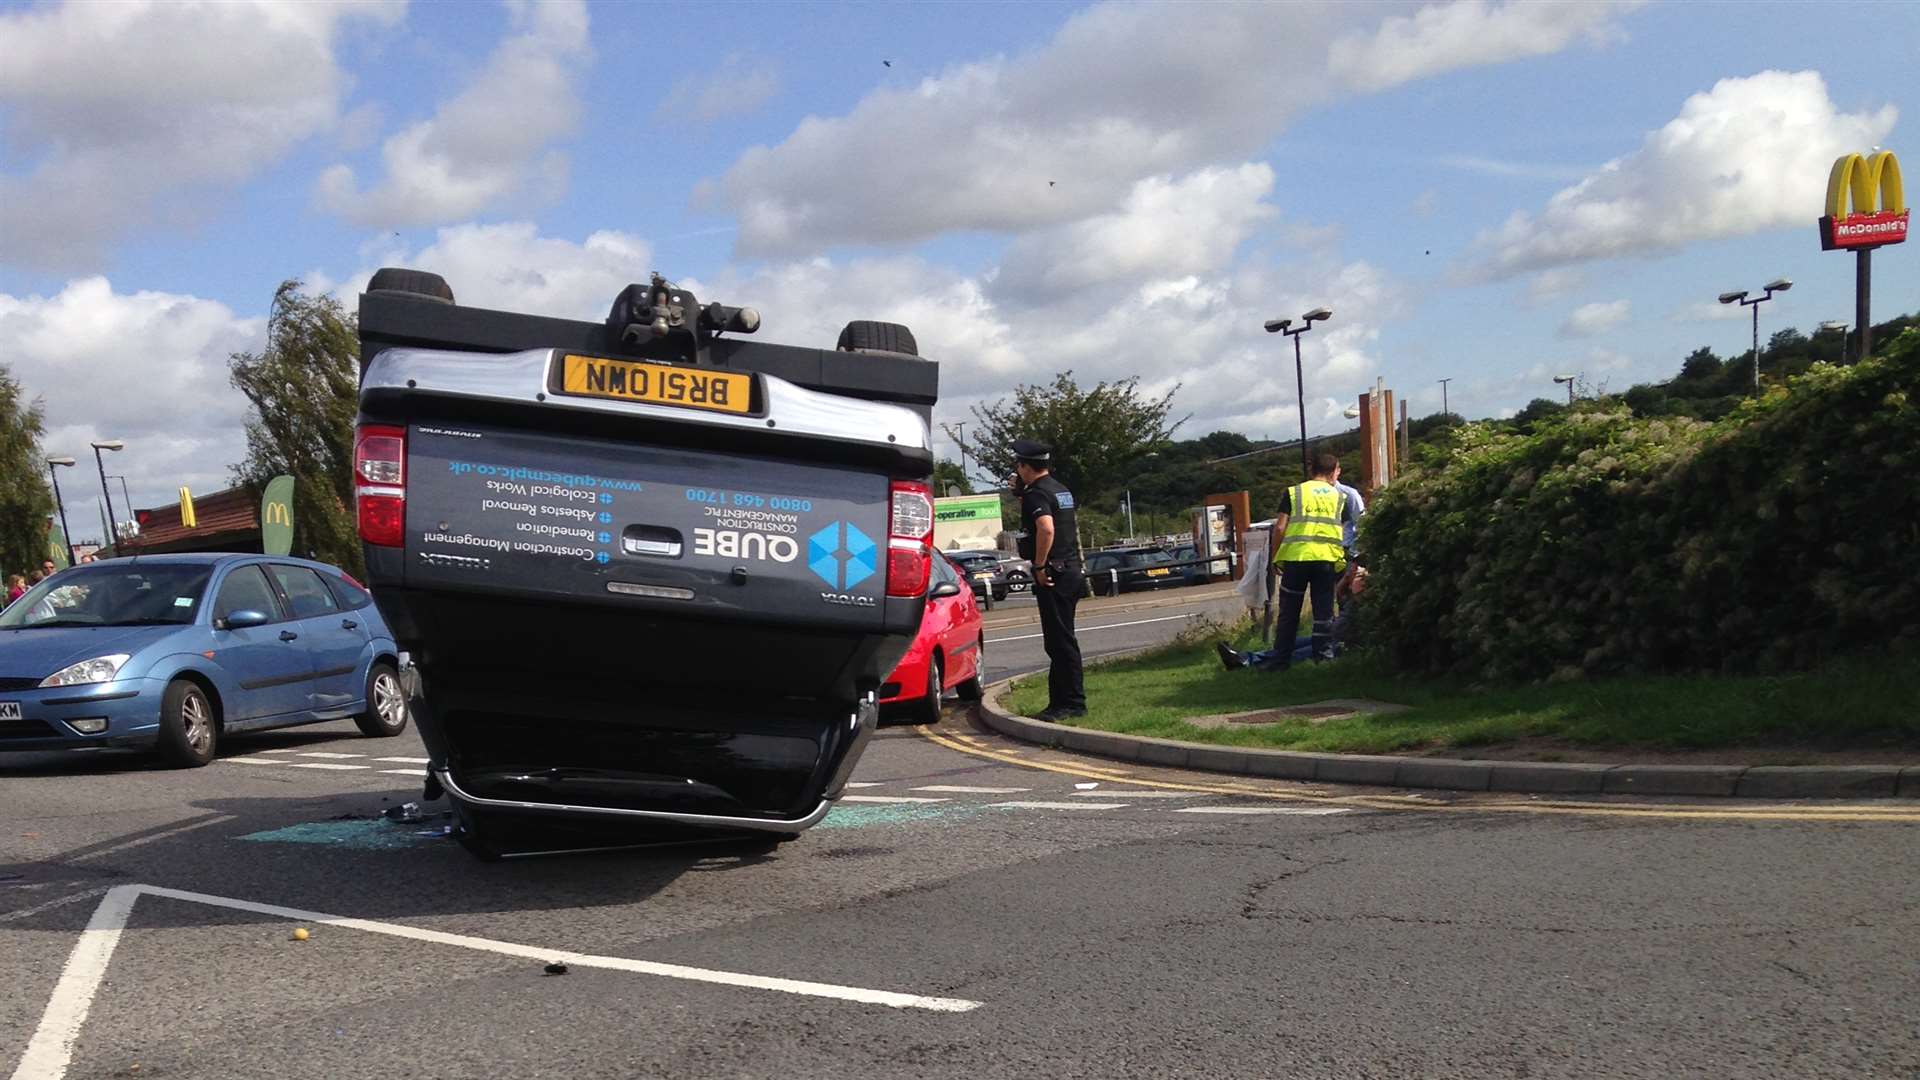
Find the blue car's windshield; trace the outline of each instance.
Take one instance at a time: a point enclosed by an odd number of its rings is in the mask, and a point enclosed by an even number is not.
[[[212,572],[211,566],[186,564],[116,565],[112,562],[66,570],[38,584],[0,614],[0,630],[71,626],[179,625],[193,622]]]

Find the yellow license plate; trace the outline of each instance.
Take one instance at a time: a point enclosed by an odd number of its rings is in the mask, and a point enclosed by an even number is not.
[[[1147,571],[1147,576],[1154,577],[1166,576],[1171,572],[1165,569],[1152,569]]]
[[[563,356],[561,391],[568,394],[740,414],[751,412],[752,376],[744,373],[692,369],[660,364],[570,355]]]

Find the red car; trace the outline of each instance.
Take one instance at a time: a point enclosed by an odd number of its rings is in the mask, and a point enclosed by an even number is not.
[[[981,616],[972,590],[964,582],[964,574],[943,554],[934,559],[925,611],[916,640],[880,689],[881,705],[903,706],[917,722],[938,721],[943,693],[953,689],[962,700],[978,700],[982,694],[984,635]]]

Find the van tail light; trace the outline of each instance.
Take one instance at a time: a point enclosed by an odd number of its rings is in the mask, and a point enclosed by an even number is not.
[[[895,480],[890,485],[891,496],[887,564],[886,595],[893,597],[914,597],[924,593],[930,580],[932,551],[933,509],[930,487],[922,482]]]
[[[405,508],[405,429],[397,426],[363,425],[356,430],[354,464],[358,534],[366,544],[384,547],[403,547]]]

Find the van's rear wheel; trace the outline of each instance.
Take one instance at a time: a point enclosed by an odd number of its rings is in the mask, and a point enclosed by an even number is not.
[[[451,305],[455,303],[453,293],[444,278],[434,273],[403,268],[386,267],[376,271],[369,282],[366,291],[370,293],[378,292],[395,293]]]
[[[918,356],[917,343],[910,329],[904,325],[874,321],[857,320],[848,323],[839,336],[835,349],[841,351],[879,351]]]

